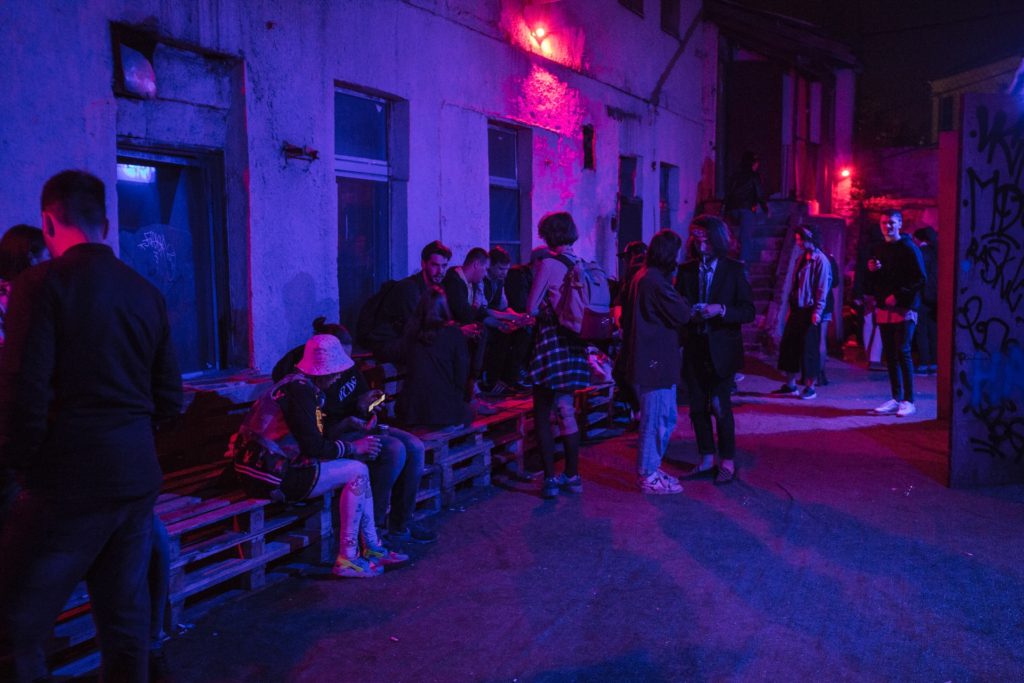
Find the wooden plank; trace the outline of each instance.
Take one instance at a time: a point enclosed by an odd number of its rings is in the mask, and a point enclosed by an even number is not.
[[[293,514],[275,518],[267,522],[262,529],[251,531],[237,531],[226,532],[213,538],[205,540],[197,544],[184,547],[179,558],[170,565],[172,569],[179,568],[225,551],[259,536],[264,536],[298,522],[302,520],[302,516]]]
[[[185,581],[181,590],[176,592],[175,598],[182,599],[216,586],[256,568],[262,567],[269,562],[289,554],[293,549],[288,543],[280,542],[271,542],[266,544],[264,554],[258,558],[232,558],[210,565],[185,576]]]
[[[192,530],[199,529],[219,521],[232,517],[249,513],[256,510],[262,510],[271,502],[264,499],[256,499],[246,498],[236,502],[228,501],[226,505],[213,505],[221,502],[225,499],[206,501],[212,509],[206,510],[201,514],[189,517],[167,525],[169,535],[173,537]]]

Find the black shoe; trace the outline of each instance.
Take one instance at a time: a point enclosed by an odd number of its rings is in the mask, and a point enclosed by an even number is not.
[[[436,532],[416,526],[411,525],[399,530],[392,530],[387,533],[387,537],[388,541],[407,542],[422,544],[429,544],[437,541],[438,537]]]

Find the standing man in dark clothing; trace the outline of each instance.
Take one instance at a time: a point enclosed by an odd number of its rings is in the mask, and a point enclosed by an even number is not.
[[[868,261],[868,290],[871,296],[870,302],[874,307],[874,315],[880,329],[883,354],[886,361],[891,387],[892,398],[874,409],[875,414],[895,414],[903,418],[915,413],[911,348],[921,300],[921,294],[926,284],[927,278],[921,252],[908,235],[901,234],[902,212],[891,209],[883,212],[880,222],[880,230],[885,240]]]
[[[695,471],[696,475],[714,474],[716,483],[730,483],[735,476],[735,428],[730,395],[735,373],[742,369],[744,361],[741,325],[753,321],[755,312],[751,288],[744,271],[744,264],[728,257],[729,233],[726,224],[715,216],[702,215],[692,221],[686,250],[689,259],[680,266],[675,287],[693,305],[684,354],[683,373],[689,394],[690,414],[702,459]],[[715,442],[711,416],[716,416],[719,465],[715,468]]]
[[[738,230],[741,246],[739,259],[750,265],[758,256],[758,243],[755,236],[756,222],[755,212],[759,207],[767,217],[769,210],[764,189],[758,171],[760,161],[757,155],[750,151],[743,153],[740,170],[730,178],[724,208],[729,219]]]
[[[451,250],[438,239],[424,246],[421,252],[421,270],[395,283],[384,299],[374,324],[371,350],[378,361],[398,363],[403,362],[403,338],[407,322],[412,318],[421,297],[428,287],[441,285],[448,267],[452,254]]]
[[[20,472],[24,487],[11,514],[19,522],[7,526],[0,546],[0,617],[12,645],[17,678],[27,682],[48,676],[42,648],[54,621],[78,581],[87,580],[100,646],[103,679],[122,681],[146,681],[149,644],[149,610],[147,572],[150,555],[153,506],[162,478],[153,440],[153,420],[175,416],[182,405],[181,380],[173,353],[164,299],[155,287],[118,259],[106,243],[105,189],[102,181],[83,171],[65,171],[47,181],[41,196],[43,234],[54,259],[26,272],[15,283],[8,320],[9,342],[0,367],[0,442],[3,458]]]
[[[690,304],[673,288],[672,277],[678,263],[682,240],[678,234],[670,230],[661,230],[652,237],[645,264],[630,282],[623,302],[622,321],[624,379],[632,386],[639,399],[640,415],[637,469],[639,490],[647,494],[673,494],[683,491],[678,479],[661,470],[661,464],[677,421],[676,385],[681,375],[680,337],[690,318]]]

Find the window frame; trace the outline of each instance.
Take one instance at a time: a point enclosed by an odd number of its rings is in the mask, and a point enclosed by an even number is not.
[[[490,216],[491,203],[490,196],[492,188],[515,190],[517,194],[518,220],[517,231],[518,235],[519,261],[523,260],[531,247],[529,211],[531,170],[529,166],[532,143],[532,134],[529,128],[498,120],[488,120],[487,125],[488,163],[488,211]],[[514,156],[516,178],[492,175],[490,167],[490,133],[493,129],[515,134]],[[507,240],[495,241],[493,230],[489,217],[487,241],[490,248],[497,245],[506,246],[514,243]]]

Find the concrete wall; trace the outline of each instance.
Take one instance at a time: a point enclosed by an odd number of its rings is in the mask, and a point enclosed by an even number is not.
[[[495,119],[533,130],[531,225],[546,211],[571,210],[581,228],[580,253],[613,265],[618,155],[641,156],[645,237],[656,230],[658,198],[657,162],[668,162],[681,168],[674,226],[685,227],[698,198],[698,181],[711,156],[707,96],[713,90],[715,55],[703,24],[675,62],[679,39],[662,31],[655,2],[641,18],[612,0],[565,0],[559,3],[528,3],[516,0],[197,0],[170,3],[156,0],[93,0],[89,2],[11,0],[0,5],[0,81],[0,153],[8,173],[0,189],[0,224],[38,223],[38,192],[45,179],[62,168],[84,167],[108,182],[108,214],[116,219],[115,173],[118,138],[149,144],[204,146],[224,152],[233,320],[248,327],[234,359],[266,371],[284,350],[304,340],[313,316],[338,312],[337,205],[334,166],[334,90],[337,83],[408,103],[406,220],[394,222],[392,277],[400,277],[417,267],[420,246],[438,237],[453,246],[457,262],[469,247],[488,242],[487,124]],[[110,22],[153,26],[161,36],[217,54],[158,68],[158,98],[147,102],[114,96]],[[582,171],[581,125],[595,126],[597,169]],[[285,141],[319,150],[319,161],[286,160],[280,151]],[[530,41],[529,28],[546,21],[552,38],[549,54]],[[698,11],[698,0],[683,0],[681,35]],[[663,79],[657,108],[651,96]]]
[[[900,198],[928,198],[934,200],[938,195],[938,182],[939,168],[937,147],[890,147],[861,150],[857,155],[856,172],[859,176],[858,183],[866,196],[873,197],[888,196]]]

